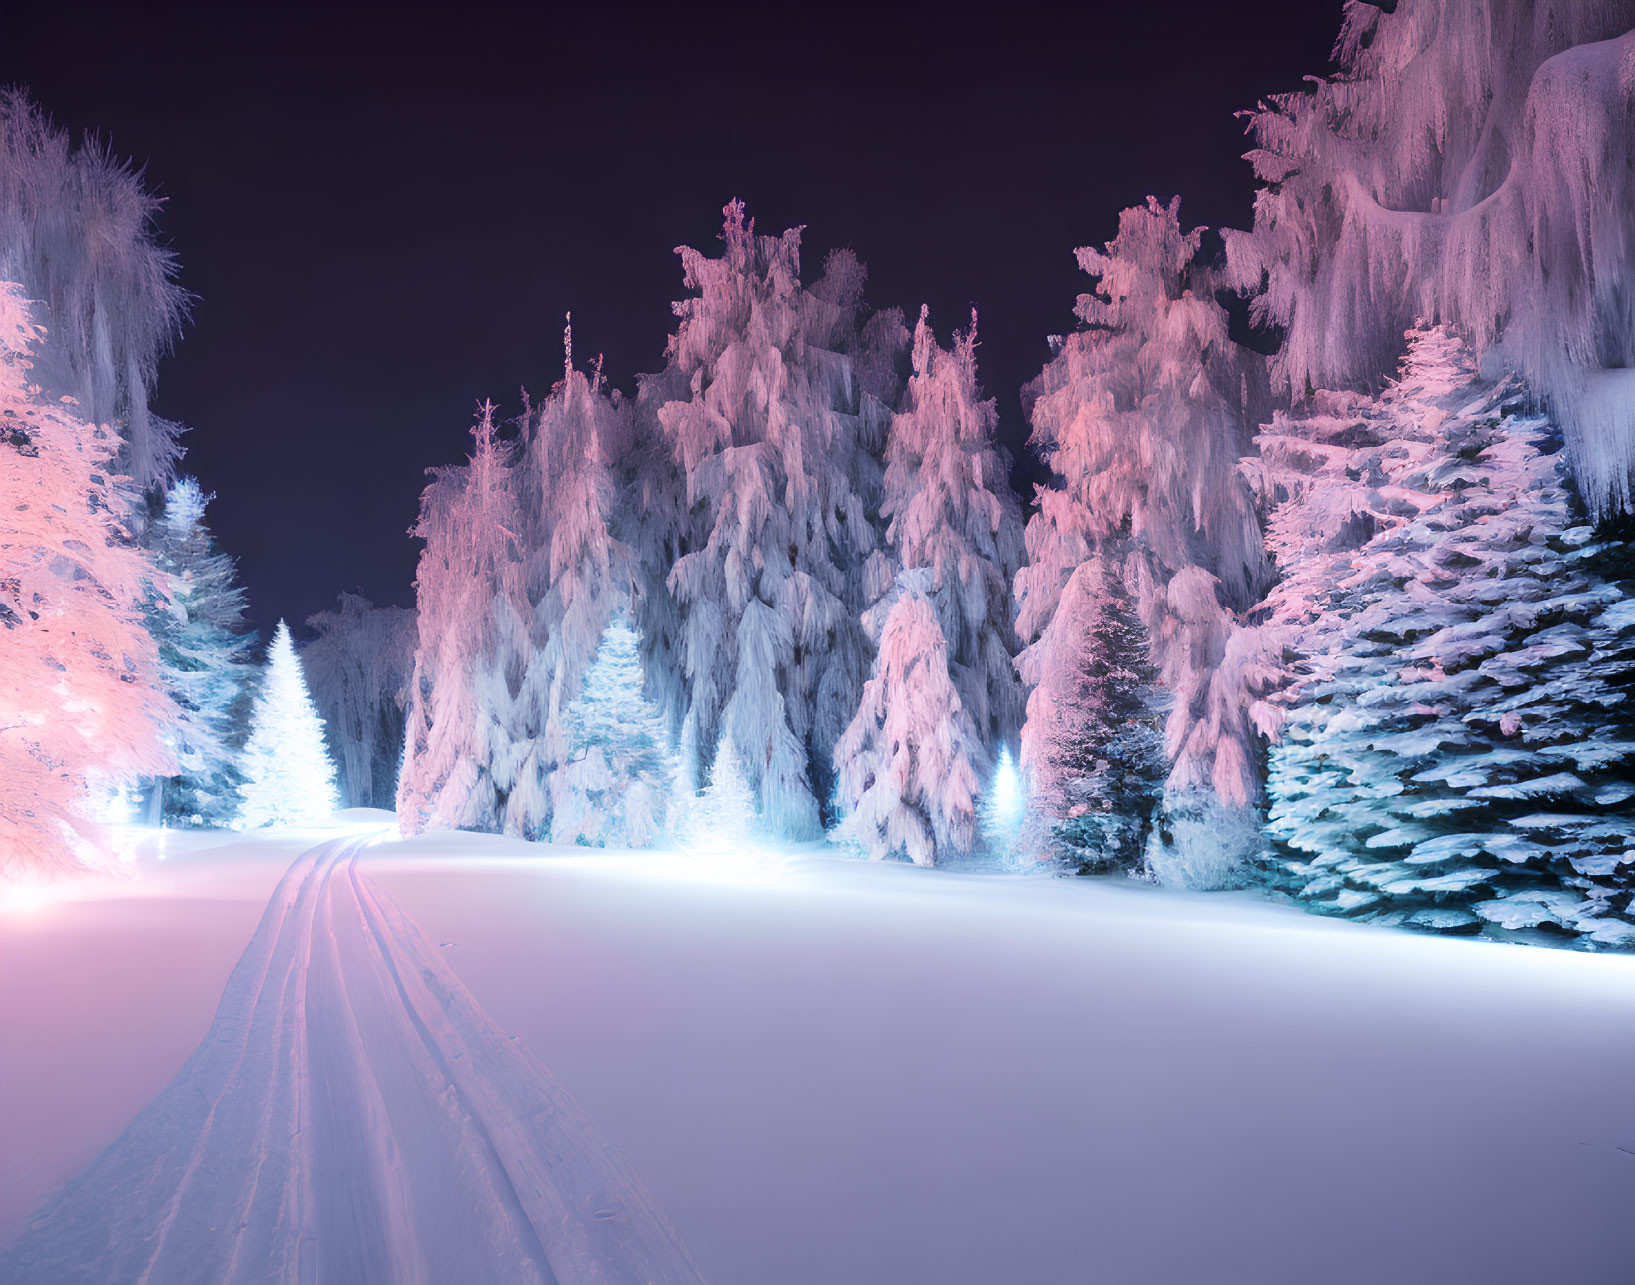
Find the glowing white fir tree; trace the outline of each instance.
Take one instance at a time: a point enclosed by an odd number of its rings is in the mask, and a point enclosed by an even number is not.
[[[308,824],[323,820],[338,807],[334,767],[326,748],[323,725],[309,693],[287,623],[280,621],[270,646],[261,691],[254,706],[251,729],[241,767],[246,780],[240,788],[242,802],[237,828]]]

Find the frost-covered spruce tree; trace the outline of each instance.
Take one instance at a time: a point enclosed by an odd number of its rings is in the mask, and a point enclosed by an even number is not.
[[[831,779],[833,747],[856,707],[867,655],[861,628],[862,568],[877,544],[869,500],[879,486],[878,443],[869,441],[884,419],[870,414],[858,367],[868,348],[859,330],[863,271],[850,254],[831,255],[823,278],[808,289],[799,281],[799,229],[760,237],[735,201],[727,207],[721,258],[681,248],[687,284],[699,294],[675,306],[681,322],[669,345],[668,401],[656,409],[657,424],[678,470],[683,498],[675,510],[677,557],[666,581],[672,624],[657,631],[671,638],[677,672],[660,681],[680,689],[682,767],[688,782],[699,781],[724,734],[736,743],[765,827],[781,837],[816,837]]]
[[[481,405],[473,432],[475,447],[467,465],[438,470],[424,494],[415,534],[425,541],[416,580],[418,644],[410,690],[404,759],[397,790],[398,825],[408,835],[433,827],[499,832],[518,765],[513,729],[513,707],[526,664],[528,604],[517,534],[520,522],[506,449],[496,436],[492,403]]]
[[[1171,765],[1161,837],[1202,831],[1254,833],[1244,819],[1258,789],[1256,739],[1241,686],[1255,675],[1239,653],[1237,616],[1260,596],[1268,575],[1256,514],[1236,462],[1250,444],[1245,389],[1253,387],[1254,360],[1229,341],[1226,315],[1214,300],[1218,275],[1200,259],[1201,230],[1181,231],[1178,199],[1163,207],[1152,200],[1121,215],[1119,234],[1102,250],[1079,249],[1079,263],[1097,282],[1076,308],[1086,328],[1059,341],[1058,353],[1026,392],[1032,404],[1033,445],[1055,476],[1026,529],[1028,564],[1017,576],[1018,630],[1031,683],[1071,683],[1080,659],[1066,634],[1048,630],[1069,581],[1079,567],[1112,545],[1125,550],[1139,615],[1151,639],[1152,659],[1172,700],[1165,733]],[[1188,861],[1167,838],[1152,854],[1158,877],[1199,884],[1230,881],[1233,853],[1228,849],[1206,867]],[[1023,743],[1039,730],[1031,715]]]
[[[645,696],[637,635],[622,610],[605,628],[600,648],[562,718],[565,759],[550,776],[552,841],[598,847],[647,847],[663,833],[676,782],[675,764],[663,718],[654,703]]]
[[[250,730],[242,760],[243,781],[239,788],[241,803],[236,825],[241,829],[310,824],[324,820],[340,805],[335,786],[335,770],[326,746],[322,721],[310,696],[288,626],[280,620],[268,651],[267,661],[251,715]]]
[[[742,758],[729,733],[724,737],[713,755],[706,782],[702,789],[684,796],[679,830],[683,846],[695,854],[740,857],[754,852],[762,843],[763,829],[760,822],[753,790],[743,766]]]
[[[119,445],[110,430],[85,424],[71,407],[45,396],[32,377],[32,355],[43,338],[16,283],[0,283],[0,492],[7,500],[0,508],[0,876],[38,875],[70,870],[91,853],[98,831],[85,812],[88,790],[93,780],[121,781],[167,773],[175,766],[160,736],[177,714],[160,681],[156,648],[141,621],[141,602],[155,571],[127,537],[128,504],[112,483],[109,461]]]
[[[533,839],[553,834],[554,775],[568,762],[571,743],[566,724],[568,706],[576,700],[614,616],[631,608],[635,570],[635,553],[612,533],[622,492],[609,459],[623,453],[631,438],[630,411],[620,397],[603,387],[599,363],[591,376],[573,367],[571,325],[565,335],[564,375],[531,423],[526,449],[518,468],[526,557],[526,582],[531,611],[527,665],[515,705],[511,732],[520,764],[506,810],[506,830]],[[583,826],[582,817],[563,825]]]
[[[923,306],[911,346],[913,373],[907,385],[903,409],[893,419],[887,436],[881,516],[888,522],[887,540],[896,571],[926,568],[930,573],[929,592],[947,648],[949,670],[963,705],[987,748],[1014,739],[1022,720],[1023,697],[1013,660],[1013,613],[1010,586],[1024,558],[1022,514],[1009,482],[1009,457],[995,441],[998,419],[994,400],[981,398],[976,375],[976,313],[967,332],[955,334],[951,352],[938,346]],[[985,783],[990,773],[989,752],[972,766]]]
[[[302,649],[302,662],[314,702],[325,725],[329,746],[338,770],[338,788],[345,807],[393,808],[403,754],[408,699],[417,640],[417,624],[414,610],[392,606],[378,607],[359,594],[342,592],[334,609],[312,615],[307,623],[317,636]]]
[[[1568,4],[1515,0],[1414,0],[1400,5],[1349,4],[1336,50],[1338,73],[1264,102],[1250,116],[1256,148],[1249,156],[1261,181],[1253,232],[1226,234],[1235,284],[1256,293],[1257,316],[1287,332],[1273,364],[1274,379],[1295,399],[1314,388],[1366,387],[1390,375],[1415,318],[1436,316],[1460,326],[1490,369],[1515,368],[1554,406],[1593,513],[1629,507],[1635,451],[1635,240],[1628,235],[1628,211],[1635,203],[1635,116],[1629,111],[1635,61],[1635,0],[1581,0]]]
[[[1149,658],[1149,643],[1120,566],[1097,555],[1074,570],[1042,642],[1024,655],[1024,673],[1032,686],[1024,766],[1032,787],[1034,823],[1043,831],[1032,838],[1081,873],[1140,868],[1168,772],[1162,732],[1166,701]],[[1058,663],[1038,664],[1047,655]]]
[[[987,750],[951,676],[947,645],[929,594],[931,576],[923,571],[905,573],[903,589],[889,605],[882,603],[875,666],[855,717],[835,750],[839,787],[848,809],[838,834],[862,845],[873,860],[902,854],[923,867],[973,851],[982,782],[975,765],[987,763]]]
[[[175,283],[176,257],[159,243],[154,224],[160,201],[145,188],[140,175],[94,139],[75,147],[66,131],[55,126],[21,89],[0,89],[0,280],[20,283],[24,296],[38,301],[36,320],[48,334],[35,348],[33,381],[54,395],[74,397],[86,422],[108,425],[120,435],[115,472],[130,479],[137,494],[155,498],[168,483],[179,454],[179,427],[152,414],[149,405],[157,363],[176,336],[186,313],[187,294]]]
[[[1600,572],[1619,551],[1600,544],[1575,509],[1554,424],[1527,409],[1526,390],[1513,380],[1487,384],[1477,376],[1469,348],[1443,328],[1413,334],[1399,379],[1374,402],[1354,395],[1324,396],[1302,417],[1280,416],[1261,438],[1262,458],[1250,467],[1272,509],[1269,541],[1286,575],[1268,601],[1269,629],[1301,661],[1277,698],[1288,720],[1270,754],[1269,829],[1282,848],[1272,874],[1280,886],[1320,911],[1388,919],[1439,931],[1543,928],[1598,944],[1635,946],[1635,711],[1635,602]]]
[[[222,827],[230,825],[239,808],[239,754],[255,676],[248,654],[255,638],[245,617],[245,596],[232,559],[217,548],[205,517],[209,500],[194,478],[182,477],[167,490],[162,513],[148,527],[147,540],[158,574],[158,593],[150,598],[145,620],[158,645],[162,683],[181,713],[168,737],[177,765],[177,774],[153,782],[155,811],[167,824]]]

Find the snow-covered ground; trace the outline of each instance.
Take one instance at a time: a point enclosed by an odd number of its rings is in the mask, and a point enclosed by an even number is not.
[[[1314,918],[1246,895],[1183,895],[1123,882],[953,874],[806,855],[707,863],[676,854],[585,853],[462,834],[372,844],[334,923],[347,969],[364,956],[344,945],[347,906],[397,907],[424,932],[427,976],[449,967],[496,1027],[544,1065],[536,1084],[560,1085],[641,1182],[708,1282],[1456,1282],[1628,1282],[1635,1270],[1625,1230],[1635,1182],[1635,958],[1440,939]],[[27,1106],[0,1114],[0,1241],[16,1236],[29,1209],[92,1161],[189,1060],[278,880],[298,852],[329,835],[173,838],[163,864],[148,845],[131,879],[0,916],[0,1100]],[[379,948],[387,958],[421,936],[406,926]]]

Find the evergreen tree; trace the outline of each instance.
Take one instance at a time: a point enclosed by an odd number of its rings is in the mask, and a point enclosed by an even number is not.
[[[1268,602],[1269,631],[1299,659],[1276,703],[1287,717],[1270,757],[1268,829],[1282,847],[1270,870],[1275,883],[1317,909],[1443,931],[1542,928],[1597,944],[1635,945],[1635,785],[1635,714],[1635,603],[1604,572],[1622,552],[1598,540],[1574,509],[1554,424],[1527,409],[1526,390],[1511,380],[1488,385],[1477,376],[1468,346],[1440,327],[1414,334],[1399,378],[1377,401],[1345,395],[1322,396],[1304,417],[1280,416],[1261,440],[1263,458],[1254,471],[1273,510],[1269,533],[1286,576]]]
[[[551,776],[553,841],[591,846],[649,847],[664,830],[666,814],[675,786],[675,768],[664,723],[655,705],[644,694],[637,636],[622,612],[609,622],[594,661],[563,718],[564,762]]]
[[[177,715],[159,680],[157,649],[141,624],[140,604],[154,573],[148,560],[131,546],[125,526],[129,506],[113,484],[109,464],[118,444],[110,430],[86,425],[68,405],[45,398],[32,377],[32,355],[43,337],[15,284],[0,283],[0,493],[8,501],[0,507],[0,873],[11,875],[72,869],[98,832],[84,814],[90,783],[164,774],[175,767],[160,737]]]
[[[1024,834],[1029,820],[1028,799],[1019,767],[1008,746],[1001,745],[992,777],[979,806],[979,830],[987,851],[1006,862],[1013,861],[1020,857]]]
[[[1127,547],[1138,612],[1150,638],[1152,659],[1170,696],[1165,743],[1171,763],[1165,808],[1175,818],[1211,816],[1218,807],[1245,815],[1259,789],[1255,734],[1240,685],[1255,679],[1254,667],[1241,657],[1236,614],[1253,605],[1268,574],[1256,514],[1236,463],[1248,446],[1248,390],[1255,388],[1256,363],[1228,339],[1226,314],[1214,299],[1219,277],[1203,259],[1201,231],[1181,232],[1178,199],[1166,207],[1150,201],[1121,215],[1118,235],[1102,250],[1080,249],[1079,263],[1097,282],[1076,308],[1087,328],[1060,341],[1056,356],[1030,388],[1034,445],[1058,480],[1038,493],[1039,509],[1026,530],[1029,564],[1016,576],[1017,626],[1032,683],[1077,681],[1078,651],[1067,633],[1049,634],[1049,626],[1075,569],[1109,546]],[[1168,843],[1151,855],[1159,878],[1193,882],[1199,876]],[[1230,877],[1224,866],[1207,876],[1211,883]]]
[[[741,857],[752,853],[760,846],[762,833],[753,791],[743,767],[742,758],[729,733],[715,750],[705,787],[686,799],[682,810],[680,832],[684,848],[697,854]]]
[[[835,751],[841,791],[849,809],[838,833],[862,844],[873,860],[904,853],[917,865],[927,866],[974,850],[981,781],[973,764],[986,761],[986,750],[949,673],[948,651],[935,610],[926,594],[927,573],[906,573],[903,589],[884,612],[874,672],[865,686],[862,703]]]
[[[405,738],[407,706],[417,638],[416,612],[400,607],[378,607],[360,595],[342,592],[335,609],[313,615],[307,622],[317,636],[302,649],[302,662],[314,701],[324,723],[331,755],[338,767],[338,788],[345,807],[393,808]]]
[[[867,651],[860,627],[863,566],[877,544],[870,502],[879,489],[876,431],[884,424],[858,372],[879,366],[856,322],[862,310],[862,269],[850,254],[831,254],[823,279],[808,289],[799,282],[799,228],[775,237],[758,236],[736,201],[727,207],[721,259],[681,249],[687,284],[700,294],[675,306],[682,322],[669,347],[670,373],[656,385],[673,394],[655,413],[684,496],[671,510],[676,558],[666,582],[670,605],[650,604],[643,616],[677,669],[659,680],[681,715],[682,767],[688,782],[699,780],[719,739],[730,733],[768,829],[787,838],[816,836],[831,777],[833,747],[856,706]]]
[[[39,301],[37,318],[49,335],[35,346],[32,381],[54,395],[74,397],[86,422],[108,426],[118,434],[114,469],[141,499],[157,498],[170,480],[179,454],[179,426],[152,415],[149,405],[157,363],[176,336],[187,311],[188,295],[175,283],[176,257],[159,243],[154,224],[160,201],[144,187],[140,174],[93,140],[74,147],[67,132],[53,124],[20,88],[0,90],[0,280],[19,282],[25,296]]]
[[[1030,734],[1024,761],[1038,818],[1048,826],[1050,849],[1082,873],[1139,868],[1168,768],[1161,731],[1165,701],[1148,656],[1148,642],[1120,568],[1095,557],[1075,569],[1049,627],[1045,648],[1029,654],[1025,670],[1031,678],[1035,656],[1049,654],[1059,663],[1041,667],[1029,701]]]
[[[1013,619],[1010,586],[1024,556],[1020,508],[1008,481],[1010,460],[995,440],[998,418],[993,399],[982,400],[976,378],[976,314],[968,331],[955,334],[952,352],[938,347],[923,306],[912,345],[913,376],[908,380],[904,409],[893,418],[887,439],[882,516],[889,522],[887,537],[896,570],[929,568],[931,597],[948,650],[950,671],[962,702],[986,745],[995,746],[1015,736],[1022,720],[1022,695],[1012,657]],[[984,782],[991,771],[987,754],[973,766]]]
[[[527,604],[518,534],[520,520],[506,452],[496,435],[491,402],[482,404],[474,430],[475,448],[467,466],[439,470],[423,495],[420,518],[413,532],[425,541],[416,582],[419,642],[411,684],[404,759],[397,793],[399,825],[409,835],[434,827],[499,831],[519,765],[513,728],[514,708],[528,653]]]
[[[218,550],[204,516],[210,499],[193,478],[182,477],[167,490],[162,514],[148,528],[148,539],[163,594],[149,597],[147,626],[157,642],[163,683],[181,714],[169,736],[178,774],[154,781],[156,812],[169,824],[226,827],[238,811],[239,752],[254,670],[247,656],[254,637],[245,618],[245,596],[231,558]]]
[[[592,377],[573,368],[571,320],[565,339],[564,375],[534,419],[516,477],[520,484],[527,591],[531,607],[528,658],[510,729],[519,761],[516,784],[507,803],[506,829],[532,839],[586,824],[582,816],[555,826],[550,811],[559,792],[552,780],[568,761],[570,743],[566,711],[578,696],[615,615],[630,608],[634,590],[635,554],[612,534],[620,490],[608,453],[625,451],[632,435],[628,406],[602,384],[599,361]]]
[[[241,806],[237,824],[240,829],[309,824],[325,820],[339,805],[335,787],[335,771],[325,743],[323,724],[310,697],[288,625],[280,621],[272,640],[243,755],[244,782],[240,787]]]
[[[1555,410],[1591,510],[1597,516],[1629,507],[1635,471],[1635,240],[1628,235],[1628,210],[1635,205],[1635,115],[1629,111],[1635,8],[1628,0],[1541,4],[1531,0],[1415,0],[1410,4],[1348,4],[1332,77],[1309,77],[1297,92],[1272,96],[1249,115],[1256,148],[1248,155],[1262,184],[1252,233],[1226,233],[1231,282],[1254,295],[1253,316],[1284,335],[1271,370],[1286,397],[1300,399],[1313,389],[1364,388],[1390,376],[1415,319],[1433,316],[1460,327],[1489,369],[1516,369]]]

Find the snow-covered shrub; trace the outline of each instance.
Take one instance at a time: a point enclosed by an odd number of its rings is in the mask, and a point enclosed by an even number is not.
[[[1635,710],[1635,601],[1600,572],[1612,556],[1576,510],[1555,425],[1534,412],[1519,381],[1483,382],[1468,347],[1443,327],[1412,334],[1400,376],[1376,401],[1353,395],[1320,395],[1305,415],[1280,415],[1261,438],[1262,458],[1247,465],[1270,509],[1270,543],[1285,576],[1268,600],[1266,634],[1298,658],[1287,686],[1262,722],[1279,737],[1270,754],[1269,830],[1282,846],[1273,878],[1293,895],[1331,913],[1380,916],[1442,931],[1543,927],[1604,944],[1635,944]]]
[[[1635,199],[1635,0],[1409,0],[1399,6],[1348,3],[1337,49],[1338,74],[1268,100],[1249,116],[1257,148],[1249,155],[1261,183],[1253,232],[1226,234],[1233,281],[1253,293],[1258,317],[1287,331],[1272,371],[1286,393],[1297,399],[1313,388],[1365,387],[1391,373],[1405,329],[1424,316],[1457,324],[1493,366],[1517,369],[1555,409],[1591,508],[1598,513],[1630,505],[1635,442],[1631,369],[1635,367],[1635,239],[1628,230]]]
[[[335,786],[335,770],[325,743],[323,724],[310,697],[288,625],[280,620],[268,650],[267,662],[251,715],[250,730],[242,760],[243,782],[239,788],[241,806],[236,823],[240,829],[308,824],[324,820],[340,805]]]
[[[836,748],[836,763],[846,815],[837,830],[841,837],[860,843],[874,860],[901,854],[923,867],[973,851],[981,783],[977,765],[987,763],[987,751],[950,674],[948,650],[929,592],[928,571],[905,572],[903,588],[891,602],[881,604],[875,665],[856,715]]]
[[[239,755],[255,672],[248,655],[255,637],[245,617],[245,596],[232,559],[217,548],[204,515],[210,499],[193,478],[181,477],[167,490],[161,515],[148,525],[146,536],[162,591],[150,596],[145,621],[157,644],[163,685],[180,712],[167,738],[176,761],[177,774],[154,781],[156,812],[169,825],[225,827],[238,811]]]
[[[0,493],[6,500],[0,507],[0,873],[15,875],[70,870],[78,860],[76,839],[88,840],[97,832],[83,810],[90,778],[119,780],[168,774],[175,766],[159,737],[177,715],[159,680],[157,649],[141,622],[141,600],[157,576],[147,559],[131,546],[123,524],[129,511],[109,467],[119,443],[110,429],[89,426],[64,402],[46,400],[33,380],[32,355],[43,338],[17,285],[0,282]]]
[[[407,707],[417,639],[416,612],[394,606],[378,607],[358,594],[342,592],[335,609],[313,615],[307,622],[317,636],[301,650],[302,665],[316,706],[324,722],[329,745],[338,770],[338,788],[345,807],[393,808],[404,745]]]
[[[1163,886],[1189,890],[1220,890],[1240,886],[1250,879],[1245,857],[1260,850],[1263,842],[1256,814],[1249,809],[1225,805],[1210,790],[1171,791],[1165,797],[1162,809],[1149,834],[1142,875]]]

